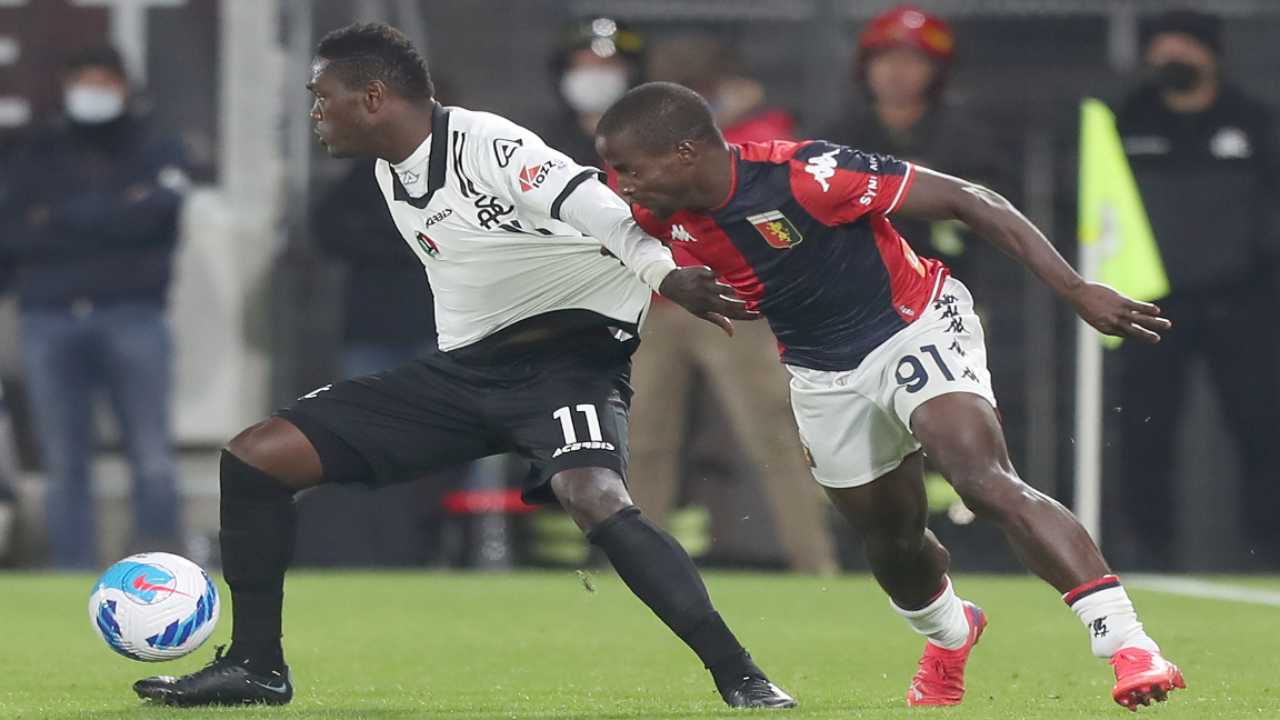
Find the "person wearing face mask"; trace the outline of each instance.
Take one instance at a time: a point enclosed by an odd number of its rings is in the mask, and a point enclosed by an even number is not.
[[[179,140],[131,110],[128,81],[119,53],[110,47],[83,50],[69,60],[62,75],[64,115],[17,152],[10,169],[13,179],[0,207],[0,255],[12,260],[20,320],[20,337],[31,408],[48,482],[46,501],[51,563],[58,568],[85,568],[97,565],[90,471],[94,447],[92,412],[95,397],[106,394],[113,407],[133,477],[134,534],[131,550],[181,550],[175,459],[169,416],[173,348],[165,313],[183,189],[186,185],[185,154]]]
[[[1145,80],[1121,103],[1116,120],[1172,289],[1167,297],[1154,299],[1176,326],[1162,343],[1147,347],[1127,342],[1120,351],[1124,479],[1113,486],[1117,497],[1106,505],[1126,518],[1112,517],[1115,535],[1136,547],[1133,563],[1164,568],[1173,558],[1168,546],[1174,540],[1176,496],[1169,489],[1175,452],[1172,446],[1193,361],[1206,361],[1241,462],[1241,513],[1238,521],[1250,555],[1242,565],[1273,569],[1279,567],[1280,454],[1272,436],[1280,423],[1280,330],[1265,314],[1277,305],[1275,273],[1278,243],[1276,218],[1277,160],[1271,137],[1275,125],[1267,108],[1221,77],[1221,23],[1215,16],[1177,10],[1156,17],[1143,26]]]
[[[570,22],[562,29],[559,44],[551,59],[551,73],[555,83],[555,95],[560,101],[558,110],[538,132],[548,144],[559,149],[580,164],[597,166],[601,164],[594,146],[595,125],[604,111],[640,80],[641,65],[646,41],[642,34],[609,17],[593,17]]]

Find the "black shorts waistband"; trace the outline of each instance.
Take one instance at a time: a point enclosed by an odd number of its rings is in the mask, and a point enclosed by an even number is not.
[[[566,310],[539,315],[519,322],[465,347],[441,353],[452,360],[466,364],[506,363],[540,358],[564,353],[566,349],[577,350],[605,347],[616,347],[630,354],[638,344],[638,334],[634,325],[617,321],[590,311],[580,310]]]

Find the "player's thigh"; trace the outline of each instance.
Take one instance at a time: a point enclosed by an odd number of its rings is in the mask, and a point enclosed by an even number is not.
[[[870,482],[863,485],[839,488],[829,487],[824,488],[830,500],[840,513],[866,538],[917,538],[923,535],[928,517],[927,497],[924,482],[923,460],[920,452],[913,452],[904,459],[899,466]]]
[[[949,480],[960,489],[959,484],[971,480],[975,482],[994,473],[1012,474],[1013,470],[1009,458],[1002,427],[994,409],[986,398],[970,392],[955,392],[941,395],[930,400],[916,409],[912,417],[913,430],[928,456]]]
[[[324,481],[361,483],[378,486],[411,480],[449,466],[499,452],[505,449],[486,424],[479,409],[483,395],[489,391],[489,378],[483,373],[471,371],[438,353],[375,375],[356,378],[318,388],[276,414],[298,429],[317,451]]]
[[[869,484],[899,467],[904,459],[919,449],[919,444],[903,424],[885,406],[849,381],[854,373],[821,371],[791,366],[791,405],[804,454],[815,482],[827,489],[857,488]]]
[[[615,341],[609,339],[585,344],[570,357],[562,356],[534,362],[534,374],[519,391],[498,399],[493,413],[511,445],[534,464],[522,490],[528,502],[553,502],[557,500],[550,483],[551,478],[563,471],[582,468],[601,468],[625,479],[627,470],[629,414],[632,391],[629,383],[630,363],[628,354],[607,344]]]

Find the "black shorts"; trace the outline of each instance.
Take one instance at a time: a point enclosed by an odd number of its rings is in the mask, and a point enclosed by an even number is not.
[[[326,386],[312,392],[276,414],[297,426],[318,450],[327,481],[362,482],[377,486],[411,480],[461,462],[506,452],[517,452],[534,463],[522,491],[527,502],[555,502],[549,483],[555,473],[577,467],[604,467],[625,476],[630,398],[630,357],[636,342],[617,340],[608,328],[597,327],[518,348],[469,356],[464,349],[454,353],[436,352],[395,369]]]

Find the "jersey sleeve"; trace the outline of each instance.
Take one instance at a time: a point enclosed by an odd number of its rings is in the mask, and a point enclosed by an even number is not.
[[[535,134],[515,124],[495,118],[494,124],[473,140],[474,146],[469,150],[479,178],[490,193],[516,206],[520,215],[533,218],[545,217],[561,222],[564,202],[583,184],[590,181],[606,181],[606,175],[598,169],[579,165],[563,153],[547,145]]]
[[[831,226],[852,223],[867,215],[888,215],[900,206],[908,193],[914,177],[914,166],[888,155],[870,153],[824,141],[814,141],[800,146],[790,160],[790,186],[795,199],[817,220]]]
[[[594,238],[650,287],[656,291],[667,274],[676,267],[669,251],[661,242],[645,233],[634,220],[625,201],[606,185],[607,176],[598,169],[579,165],[563,153],[548,146],[534,133],[495,116],[494,121],[472,151],[472,158],[489,192],[515,206],[518,215],[537,223],[544,218],[564,223],[586,236]]]

